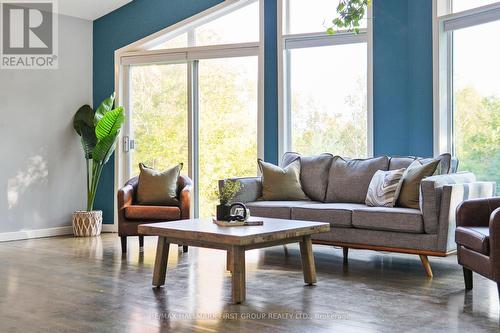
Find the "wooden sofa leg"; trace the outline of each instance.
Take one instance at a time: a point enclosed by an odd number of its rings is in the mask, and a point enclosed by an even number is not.
[[[463,273],[465,285],[465,289],[468,290],[472,290],[473,288],[473,271],[465,267],[463,267]]]
[[[347,247],[343,247],[343,262],[344,264],[348,264],[348,256],[349,248]]]
[[[420,259],[424,267],[428,277],[432,278],[433,276],[432,269],[430,265],[430,263],[427,256],[425,255],[419,255],[420,257]]]
[[[144,236],[138,236],[139,238],[139,248],[142,249],[144,248]]]
[[[122,236],[120,237],[121,239],[121,245],[122,253],[126,253],[127,251],[127,236]]]

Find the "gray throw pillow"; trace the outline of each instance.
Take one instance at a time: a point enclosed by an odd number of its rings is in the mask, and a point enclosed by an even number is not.
[[[177,196],[177,184],[181,169],[182,169],[183,165],[182,163],[165,171],[161,172],[148,167],[141,163],[139,165],[140,169],[140,173],[138,181],[137,196],[137,203],[140,205],[174,206],[180,205]]]
[[[313,156],[303,156],[297,153],[286,152],[283,156],[281,165],[283,168],[299,158],[300,160],[301,169],[300,174],[300,180],[303,190],[307,196],[313,200],[323,202],[325,199],[328,182],[329,171],[333,160],[333,155],[326,153]]]
[[[374,207],[394,207],[400,191],[405,170],[404,168],[400,169],[387,171],[378,170],[374,175],[370,183],[365,201],[366,205]]]
[[[364,159],[355,159],[347,160],[339,156],[335,156],[329,174],[329,179],[326,200],[327,202],[344,203],[365,203],[365,201],[369,185],[374,174],[379,170],[388,170],[389,164],[389,159],[386,155],[374,158]]]
[[[297,159],[284,168],[263,161],[259,159],[258,162],[262,175],[262,195],[261,200],[310,200],[303,191],[300,182],[300,160]]]

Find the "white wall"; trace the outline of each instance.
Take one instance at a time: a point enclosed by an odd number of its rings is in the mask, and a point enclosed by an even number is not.
[[[60,15],[59,20],[59,70],[0,70],[0,240],[18,238],[32,234],[29,230],[65,227],[71,225],[71,215],[74,210],[84,209],[86,197],[85,178],[85,165],[78,137],[74,132],[72,125],[73,115],[82,104],[92,104],[92,22],[86,20]],[[45,235],[36,231],[34,235]]]

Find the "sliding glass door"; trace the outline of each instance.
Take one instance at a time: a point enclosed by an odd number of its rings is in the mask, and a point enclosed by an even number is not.
[[[142,66],[130,66],[130,73],[130,130],[129,137],[132,142],[128,162],[131,177],[139,173],[138,163],[143,163],[155,169],[163,170],[179,163],[184,163],[183,173],[189,174],[188,154],[189,150],[188,129],[188,91],[187,86],[188,72],[187,63],[181,64],[158,64]]]
[[[158,170],[164,170],[180,163],[185,164],[182,173],[190,176],[194,181],[193,205],[195,216],[209,217],[214,214],[217,201],[217,190],[218,180],[226,177],[243,176],[255,176],[257,172],[258,63],[258,56],[244,56],[240,57],[200,59],[182,63],[139,65],[129,66],[129,113],[126,137],[129,142],[126,148],[125,163],[130,177],[137,175],[139,171],[138,164],[143,163]]]

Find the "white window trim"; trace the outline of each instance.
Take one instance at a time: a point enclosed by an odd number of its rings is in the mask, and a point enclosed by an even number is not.
[[[289,72],[289,65],[286,60],[285,52],[291,49],[321,46],[349,44],[352,43],[367,43],[367,153],[367,157],[372,156],[374,151],[373,138],[373,20],[368,18],[367,29],[361,29],[359,34],[351,33],[338,33],[334,35],[328,35],[324,32],[320,32],[299,34],[284,34],[283,29],[283,4],[285,0],[278,0],[277,5],[278,19],[277,19],[278,85],[278,159],[279,160],[283,154],[291,149],[291,139],[290,141],[291,124],[289,120],[289,108],[290,98],[287,93],[290,89],[289,85],[290,81],[287,77],[287,72]],[[373,0],[372,5],[368,9],[368,17],[372,19]]]
[[[454,149],[453,142],[453,60],[452,31],[473,26],[495,21],[500,19],[500,2],[495,3],[455,13],[451,13],[451,0],[433,0],[433,112],[434,156],[447,152],[453,153]]]
[[[138,64],[147,62],[162,63],[188,62],[188,94],[193,94],[192,84],[193,70],[197,70],[191,64],[197,59],[205,59],[227,57],[258,56],[258,104],[257,127],[257,143],[258,157],[263,159],[264,153],[264,36],[264,0],[225,0],[221,3],[195,15],[121,48],[116,50],[114,55],[115,65],[115,90],[116,96],[115,101],[116,105],[124,106],[126,110],[126,117],[130,117],[131,110],[128,99],[123,97],[130,94],[129,69],[131,64]],[[154,46],[171,39],[196,27],[216,19],[256,1],[259,1],[259,14],[260,18],[259,35],[259,42],[250,43],[226,44],[161,50],[149,50]],[[114,193],[122,186],[129,176],[128,172],[125,168],[125,154],[123,148],[123,140],[125,135],[131,132],[130,123],[126,121],[127,125],[123,129],[119,137],[119,143],[115,152],[114,174]],[[196,126],[197,122],[190,111],[189,121],[189,131],[188,135],[190,142],[189,162],[191,166],[196,165],[194,161],[197,147],[193,143],[195,134],[191,125]],[[115,194],[114,199],[114,224],[107,227],[107,231],[114,232],[118,230],[117,198]],[[190,168],[190,178],[198,171]],[[190,104],[189,109],[196,108]]]

